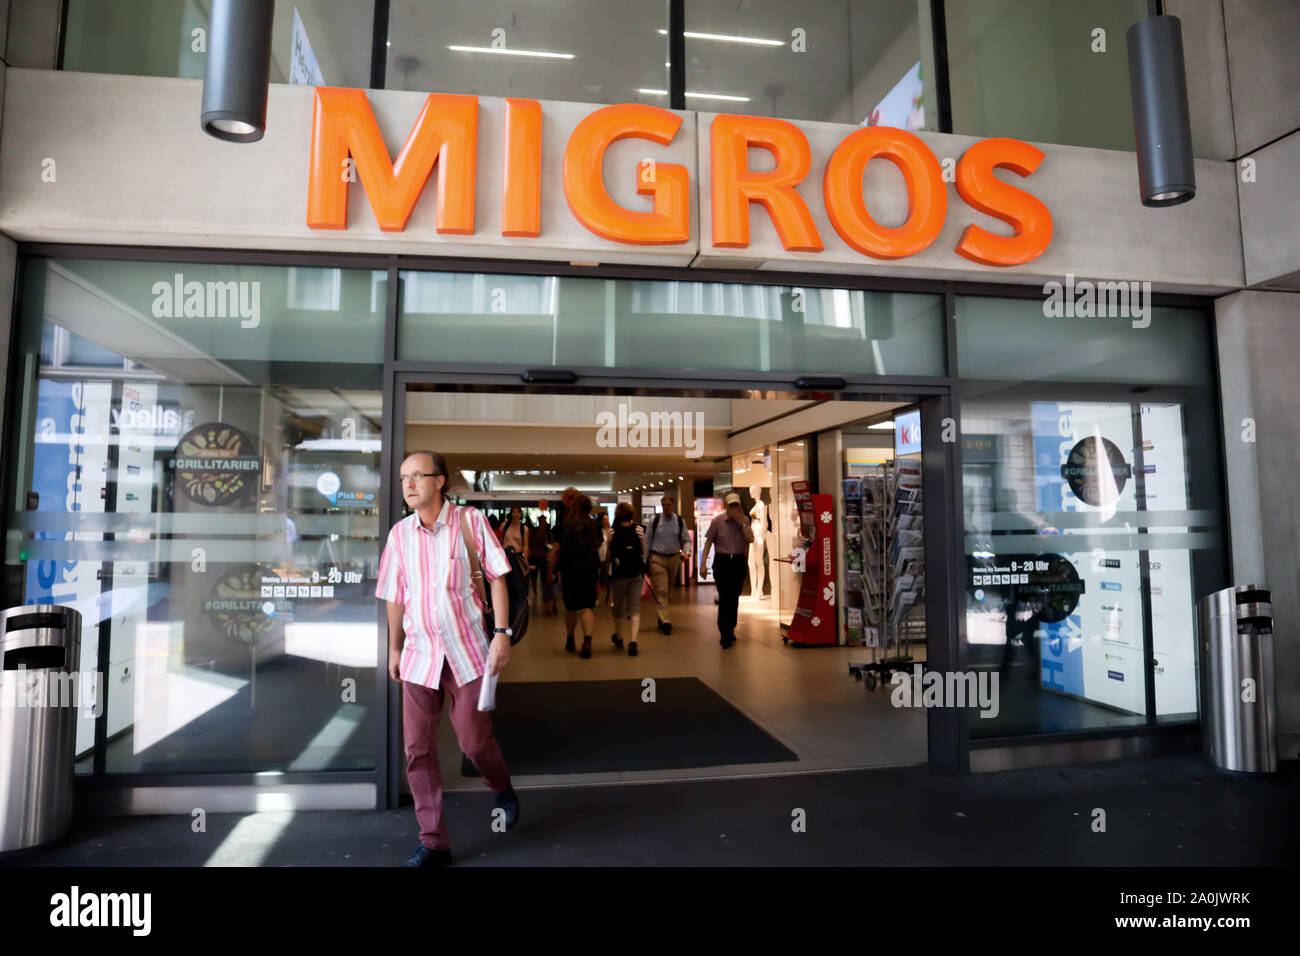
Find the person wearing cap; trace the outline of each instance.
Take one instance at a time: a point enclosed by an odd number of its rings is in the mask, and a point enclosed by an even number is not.
[[[739,495],[732,491],[725,496],[725,510],[713,518],[705,537],[705,544],[700,567],[707,567],[710,553],[715,551],[712,569],[718,597],[718,611],[717,620],[721,646],[725,649],[734,645],[739,599],[748,570],[748,550],[755,538],[747,516],[743,511]]]

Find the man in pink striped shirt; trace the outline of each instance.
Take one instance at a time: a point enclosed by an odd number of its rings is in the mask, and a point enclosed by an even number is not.
[[[420,844],[406,866],[438,866],[452,862],[443,814],[443,791],[437,751],[437,730],[445,697],[449,698],[451,720],[462,749],[497,796],[496,807],[504,810],[507,829],[518,819],[519,804],[487,713],[476,709],[483,675],[500,673],[510,657],[509,600],[503,575],[511,569],[504,551],[479,510],[451,505],[442,497],[449,470],[441,454],[421,451],[410,454],[403,461],[400,473],[404,500],[414,513],[392,526],[382,555],[375,594],[387,602],[390,677],[403,683],[403,728],[409,781],[421,830]],[[465,513],[484,577],[490,581],[496,632],[489,643],[479,589],[471,574],[470,561],[461,530],[461,512]]]

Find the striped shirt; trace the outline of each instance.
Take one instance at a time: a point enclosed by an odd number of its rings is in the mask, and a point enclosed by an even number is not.
[[[400,663],[401,680],[437,689],[445,660],[459,687],[484,675],[489,643],[480,595],[472,580],[469,557],[461,536],[460,511],[468,511],[470,532],[476,546],[485,579],[493,580],[511,569],[507,557],[480,510],[444,503],[432,528],[425,527],[415,512],[392,527],[381,558],[375,596],[404,606],[403,626],[405,637]]]

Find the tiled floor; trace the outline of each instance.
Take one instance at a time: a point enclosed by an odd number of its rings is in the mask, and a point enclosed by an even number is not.
[[[675,590],[672,635],[664,636],[657,629],[653,603],[644,602],[637,658],[615,650],[609,640],[614,628],[608,607],[597,608],[592,658],[585,660],[564,651],[564,617],[534,614],[527,637],[515,649],[497,694],[509,695],[508,682],[697,677],[800,757],[794,762],[616,773],[518,776],[515,783],[522,786],[597,784],[761,775],[816,770],[918,765],[926,761],[926,725],[924,711],[891,707],[887,688],[869,691],[849,674],[847,664],[870,659],[870,649],[841,647],[796,648],[782,643],[777,612],[771,600],[741,599],[737,644],[725,652],[718,644],[712,586]],[[449,721],[443,720],[440,736],[440,758],[446,790],[478,790],[482,780],[460,776],[460,752]],[[924,660],[924,645],[914,647],[915,656]]]

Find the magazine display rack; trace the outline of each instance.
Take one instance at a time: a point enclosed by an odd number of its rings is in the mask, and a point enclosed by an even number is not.
[[[923,500],[919,459],[902,458],[869,467],[864,475],[843,479],[844,519],[844,550],[846,557],[844,612],[848,642],[872,648],[871,661],[848,665],[852,676],[865,680],[868,690],[885,683],[892,672],[912,663],[911,644],[924,641],[923,597],[924,589]]]

